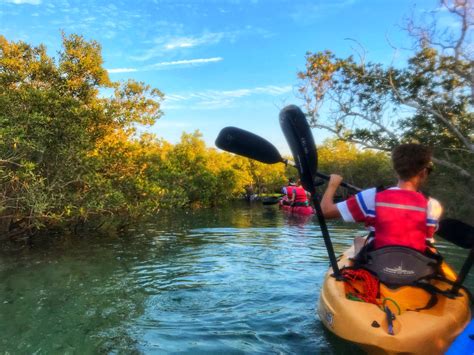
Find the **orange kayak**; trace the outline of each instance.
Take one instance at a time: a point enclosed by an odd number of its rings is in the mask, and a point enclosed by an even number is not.
[[[459,296],[451,298],[438,294],[438,302],[430,308],[422,310],[417,310],[427,305],[431,297],[430,293],[418,287],[404,286],[392,289],[380,283],[379,304],[361,302],[347,297],[346,282],[337,280],[331,276],[332,268],[326,275],[319,300],[318,313],[320,319],[328,330],[340,337],[358,345],[364,350],[371,354],[444,354],[452,342],[463,330],[471,320],[468,294],[462,289]],[[338,264],[340,268],[353,266],[351,260],[354,256],[354,248],[352,247],[339,257]],[[443,261],[442,268],[444,274],[448,280],[454,281],[457,276],[451,267]],[[442,290],[447,290],[452,287],[445,281],[439,280],[432,280],[430,284]],[[385,304],[394,315],[391,326],[389,325]]]

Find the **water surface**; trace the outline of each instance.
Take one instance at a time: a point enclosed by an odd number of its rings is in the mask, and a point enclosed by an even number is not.
[[[117,235],[89,235],[83,238],[45,237],[27,248],[4,247],[0,255],[0,348],[1,352],[42,354],[127,353],[316,353],[334,354],[359,353],[358,349],[325,331],[316,314],[316,305],[323,278],[329,264],[319,227],[311,220],[289,217],[279,212],[274,206],[248,205],[235,205],[219,209],[158,215],[151,221]],[[336,223],[329,226],[336,252],[340,253],[350,245],[353,237],[364,232],[353,225]],[[447,258],[459,267],[465,252],[443,243],[440,247]],[[467,284],[472,288],[474,281],[472,275]]]

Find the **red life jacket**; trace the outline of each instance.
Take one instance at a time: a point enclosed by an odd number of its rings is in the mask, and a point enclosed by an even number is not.
[[[293,186],[291,185],[286,187],[287,191],[287,196],[289,200],[291,200],[293,195],[293,190],[294,190],[296,194],[294,203],[295,202],[301,202],[303,203],[308,201],[307,198],[306,192],[304,189],[304,188],[297,186]]]
[[[426,238],[428,237],[427,216],[427,211],[428,201],[423,194],[413,191],[397,189],[389,189],[375,194],[375,229],[376,233],[375,238],[375,249],[390,245],[403,246],[418,250],[423,253],[426,248]]]

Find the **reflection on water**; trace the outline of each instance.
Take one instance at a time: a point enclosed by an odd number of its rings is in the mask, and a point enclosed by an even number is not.
[[[280,213],[274,206],[265,207],[241,205],[221,209],[159,215],[153,220],[120,236],[96,235],[81,239],[57,238],[37,242],[29,249],[0,251],[0,350],[12,353],[88,353],[92,352],[149,353],[175,352],[190,353],[353,353],[359,350],[324,331],[315,313],[316,303],[323,277],[329,265],[319,228],[314,224],[316,218],[307,221]],[[342,252],[361,231],[344,224],[330,224],[330,229],[336,252]],[[459,249],[444,244],[440,247],[448,259],[459,261]]]

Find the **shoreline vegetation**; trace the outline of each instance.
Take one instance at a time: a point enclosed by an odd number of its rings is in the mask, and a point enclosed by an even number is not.
[[[174,145],[149,133],[138,134],[136,126],[150,126],[162,117],[161,104],[166,96],[157,89],[137,81],[112,82],[104,68],[100,45],[75,34],[68,35],[62,34],[63,48],[55,58],[49,56],[44,45],[33,46],[21,41],[13,42],[0,35],[0,240],[22,240],[40,232],[55,230],[73,231],[90,225],[98,229],[106,219],[118,221],[117,228],[164,210],[183,208],[214,207],[249,194],[277,193],[296,172],[283,164],[267,165],[211,148],[206,146],[199,131],[183,134],[180,141]],[[368,149],[362,150],[355,144],[334,139],[325,141],[319,148],[321,172],[342,174],[347,181],[362,187],[389,185],[394,181],[387,153]],[[472,205],[465,206],[451,196],[446,185],[455,176],[448,170],[441,169],[435,173],[431,193],[439,198],[451,214],[466,216],[472,212]],[[467,186],[456,189],[456,197],[465,194]],[[105,90],[114,91],[110,97],[102,95]]]
[[[158,90],[131,80],[123,83],[111,82],[103,65],[100,45],[94,41],[87,41],[80,35],[63,36],[63,48],[57,58],[48,57],[44,45],[35,47],[23,42],[11,42],[0,36],[0,180],[0,240],[23,238],[39,231],[61,229],[74,231],[86,225],[101,226],[103,220],[116,220],[120,226],[167,209],[210,207],[243,197],[247,193],[277,192],[286,183],[289,173],[282,164],[269,166],[207,147],[198,132],[183,134],[179,143],[173,145],[148,133],[138,134],[135,127],[139,125],[149,126],[162,117],[161,105],[164,95]],[[102,89],[113,89],[114,93],[110,98],[99,95]]]

